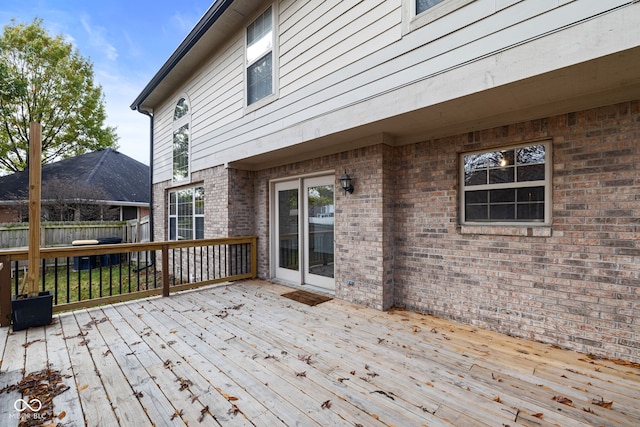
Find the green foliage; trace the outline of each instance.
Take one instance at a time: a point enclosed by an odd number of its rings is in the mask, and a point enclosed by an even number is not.
[[[42,162],[47,163],[108,147],[117,148],[117,136],[114,127],[105,126],[106,115],[102,88],[94,83],[93,65],[60,36],[51,37],[42,26],[42,20],[36,19],[30,24],[17,24],[13,21],[5,26],[0,41],[0,171],[15,172],[28,168],[29,127],[31,122],[39,122],[42,126]]]

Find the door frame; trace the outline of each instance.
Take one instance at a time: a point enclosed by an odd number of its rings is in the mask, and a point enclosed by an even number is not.
[[[335,201],[335,189],[337,188],[335,174],[335,170],[327,170],[318,172],[298,175],[275,179],[269,181],[269,192],[268,199],[270,215],[269,216],[269,277],[276,279],[280,279],[296,285],[305,285],[305,277],[306,263],[304,246],[300,245],[306,245],[306,236],[304,236],[306,229],[302,221],[306,219],[306,215],[303,215],[299,222],[299,240],[300,254],[301,259],[299,271],[295,278],[291,277],[290,279],[278,277],[277,273],[278,267],[277,261],[278,257],[277,253],[278,249],[278,231],[276,227],[277,223],[277,195],[276,184],[296,181],[299,191],[300,201],[305,196],[304,180],[319,177],[332,177],[334,188],[334,203]],[[299,201],[299,210],[306,206],[306,200],[303,207]],[[331,289],[335,289],[335,281]]]

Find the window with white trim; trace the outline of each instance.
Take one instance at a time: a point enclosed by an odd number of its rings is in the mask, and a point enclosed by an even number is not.
[[[271,6],[266,10],[249,25],[246,30],[246,78],[247,106],[248,106],[274,93],[274,26],[273,7]]]
[[[463,224],[481,223],[486,224],[506,223],[511,224],[549,224],[551,207],[551,147],[548,142],[504,148],[495,150],[461,154],[461,216]]]
[[[204,239],[204,187],[199,186],[170,191],[169,194],[169,210],[168,214],[169,220],[169,240],[181,240]]]
[[[180,98],[174,110],[173,123],[173,175],[173,182],[177,182],[186,181],[189,176],[189,154],[190,134],[189,130],[190,122],[190,111],[188,103],[185,98]]]

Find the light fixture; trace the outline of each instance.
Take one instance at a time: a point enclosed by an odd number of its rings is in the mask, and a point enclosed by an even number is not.
[[[352,180],[351,177],[347,174],[345,169],[344,174],[340,177],[340,181],[342,189],[345,191],[345,195],[348,192],[353,194],[354,188],[352,184]]]

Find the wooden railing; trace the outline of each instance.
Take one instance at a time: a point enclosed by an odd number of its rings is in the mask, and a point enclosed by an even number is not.
[[[193,288],[209,284],[255,277],[257,273],[257,236],[248,237],[126,244],[104,244],[40,249],[40,278],[39,291],[50,291],[53,297],[53,312],[57,312],[157,295],[169,296],[171,292]],[[24,293],[23,284],[27,266],[28,250],[0,250],[0,326],[10,325],[11,299]]]

